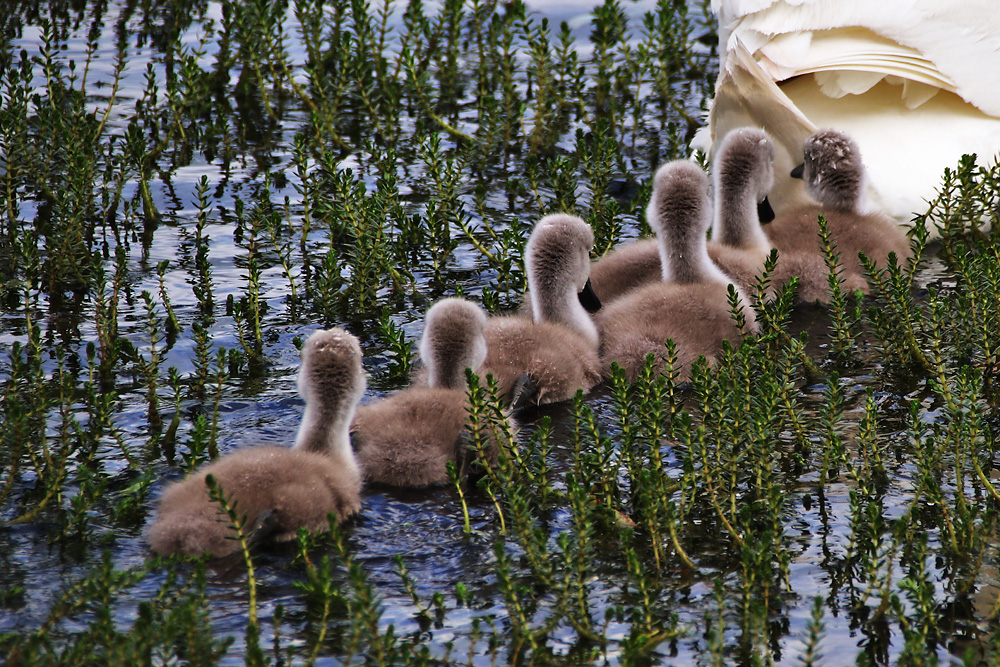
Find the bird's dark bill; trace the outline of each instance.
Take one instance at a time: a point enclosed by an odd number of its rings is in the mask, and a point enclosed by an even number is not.
[[[766,195],[757,205],[757,210],[760,224],[764,224],[769,223],[775,219],[775,213]]]
[[[593,313],[599,311],[602,305],[600,300],[593,289],[590,279],[588,279],[582,291],[578,295],[579,301],[588,313]]]

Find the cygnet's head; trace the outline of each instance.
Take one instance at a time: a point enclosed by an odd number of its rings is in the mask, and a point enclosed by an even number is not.
[[[774,183],[773,161],[775,156],[775,148],[769,136],[758,128],[746,127],[731,131],[723,140],[716,157],[713,172],[717,205],[716,217],[713,229],[713,240],[734,247],[746,247],[757,241],[767,243],[758,223],[771,222],[775,216],[767,197]]]
[[[793,177],[803,178],[806,192],[823,206],[839,210],[856,211],[860,208],[865,179],[865,172],[859,148],[855,142],[844,133],[834,130],[823,130],[812,135],[804,142],[804,163],[791,172]]]
[[[565,214],[554,214],[542,218],[536,225],[526,245],[525,260],[533,311],[538,316],[545,319],[555,310],[561,310],[566,294],[581,295],[580,299],[586,309],[592,312],[600,306],[599,302],[593,305],[586,298],[593,293],[589,288],[590,266],[590,252],[594,242],[593,231],[580,217]]]
[[[477,371],[487,356],[486,342],[483,332],[487,322],[487,316],[479,306],[461,298],[452,297],[440,300],[429,309],[425,317],[425,330],[419,346],[420,354],[428,370],[428,384],[432,387],[458,389],[466,387],[465,368]]]
[[[362,362],[362,352],[357,338],[340,328],[318,330],[311,334],[302,345],[300,370],[298,376],[298,389],[309,410],[321,421],[336,420],[353,409],[365,391],[366,383]]]

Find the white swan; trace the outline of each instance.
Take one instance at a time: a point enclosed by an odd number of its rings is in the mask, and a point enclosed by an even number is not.
[[[719,18],[720,72],[707,128],[700,132],[693,145],[712,154],[729,130],[746,125],[760,126],[770,134],[778,150],[774,165],[777,178],[770,198],[778,214],[808,202],[800,181],[788,178],[788,172],[802,160],[802,142],[819,128],[837,128],[855,138],[865,156],[869,180],[867,201],[902,223],[909,223],[914,213],[925,212],[946,167],[954,167],[964,153],[977,153],[980,164],[993,163],[1000,148],[1000,12],[994,0],[713,0],[712,6]]]

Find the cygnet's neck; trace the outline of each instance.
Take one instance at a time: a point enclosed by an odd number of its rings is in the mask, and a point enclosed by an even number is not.
[[[717,186],[719,195],[714,217],[712,237],[713,241],[736,249],[757,252],[765,256],[770,252],[771,244],[760,224],[756,194],[750,186],[739,188],[728,186],[725,182],[727,174],[723,173]]]
[[[427,365],[428,373],[427,380],[429,388],[464,389],[466,385],[466,367],[477,372],[487,355],[486,343],[483,335],[477,335],[470,340],[458,339],[451,342],[455,349],[442,349],[441,345],[434,345],[425,339],[421,345],[421,355]]]
[[[756,319],[749,299],[742,289],[712,261],[707,251],[707,242],[704,233],[696,233],[681,239],[675,239],[672,245],[661,240],[660,247],[661,262],[664,282],[689,285],[711,283],[725,286],[732,285],[742,306],[744,315],[753,327]]]
[[[551,322],[561,324],[584,336],[590,344],[596,346],[599,342],[599,333],[590,315],[579,301],[579,294],[575,286],[569,280],[543,285],[543,280],[535,279],[529,272],[529,288],[531,297],[533,318],[537,322]]]
[[[354,395],[342,397],[339,401],[326,397],[318,398],[314,395],[308,398],[294,446],[297,449],[323,454],[339,462],[346,468],[361,472],[350,444],[350,426],[353,420],[361,392],[353,392]]]
[[[709,282],[731,283],[732,281],[709,257],[707,249],[707,241],[703,228],[691,221],[682,226],[671,223],[661,230],[659,247],[663,281],[685,284]]]
[[[441,363],[435,360],[427,365],[428,370],[427,381],[429,387],[434,388],[458,388],[465,383],[464,376],[464,369],[460,374],[456,368],[441,368]]]

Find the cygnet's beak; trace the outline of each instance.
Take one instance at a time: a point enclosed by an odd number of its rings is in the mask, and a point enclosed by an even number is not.
[[[798,179],[802,179],[804,175],[804,163],[802,163],[796,167],[790,172],[790,176]]]
[[[774,220],[776,216],[767,196],[766,196],[757,204],[757,210],[759,221],[762,225],[768,223]]]
[[[596,313],[602,306],[601,302],[596,293],[594,291],[589,277],[584,287],[578,294],[578,298],[581,305],[590,313]]]

